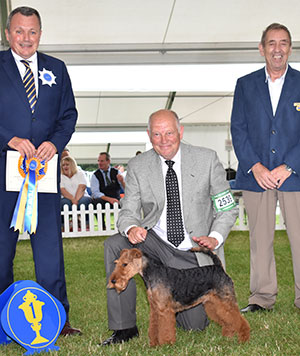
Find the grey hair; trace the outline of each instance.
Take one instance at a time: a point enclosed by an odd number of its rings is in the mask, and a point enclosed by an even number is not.
[[[292,44],[292,40],[290,32],[286,26],[278,23],[272,23],[263,31],[261,39],[261,42],[260,42],[263,47],[265,47],[265,43],[266,37],[268,32],[272,30],[284,30],[288,35],[290,42],[290,47]]]

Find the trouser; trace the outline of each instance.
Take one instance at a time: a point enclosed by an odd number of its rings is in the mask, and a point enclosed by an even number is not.
[[[243,191],[243,196],[249,221],[250,247],[250,288],[251,294],[249,300],[249,304],[257,304],[266,308],[272,308],[275,303],[277,294],[277,284],[276,267],[273,244],[276,221],[276,208],[278,200],[280,206],[290,243],[292,255],[295,286],[295,305],[300,309],[300,204],[300,192],[283,192],[275,190],[268,190],[264,192],[257,192]]]
[[[69,306],[67,297],[64,266],[64,262],[60,216],[60,195],[49,193],[38,193],[38,225],[36,233],[30,236],[35,268],[36,281],[63,304],[63,305],[68,316]],[[9,228],[18,195],[17,192],[0,191],[1,202],[0,207],[0,294],[13,283],[14,279],[13,268],[13,260],[15,256],[18,233],[13,230],[13,228]]]
[[[114,235],[108,238],[104,244],[104,256],[107,280],[115,267],[114,261],[118,258],[122,249],[136,247],[140,249],[151,257],[158,259],[164,264],[170,267],[181,269],[193,268],[199,266],[194,253],[181,251],[172,247],[166,243],[156,235],[154,231],[149,230],[145,241],[136,245],[132,245],[127,238],[119,234]],[[108,325],[111,330],[120,330],[130,328],[136,326],[136,287],[134,279],[131,279],[126,289],[119,294],[113,289],[107,289]],[[208,320],[202,304],[179,313],[176,315],[177,324],[185,329],[202,330],[208,325]]]

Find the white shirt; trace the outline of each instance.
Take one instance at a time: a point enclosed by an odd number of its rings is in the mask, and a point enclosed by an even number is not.
[[[25,60],[28,61],[31,69],[33,73],[35,81],[36,93],[37,98],[38,96],[38,68],[37,57],[37,53],[34,54],[34,55],[27,59]],[[12,54],[14,58],[20,74],[22,81],[24,76],[27,68],[25,66],[21,61],[25,59],[21,57],[11,50]]]
[[[177,249],[185,251],[191,249],[193,246],[190,238],[185,228],[183,212],[182,199],[182,189],[181,166],[181,150],[179,149],[175,156],[171,160],[175,162],[173,168],[176,173],[178,182],[180,196],[182,217],[183,221],[184,231],[184,239],[181,243],[177,248]],[[160,218],[156,225],[153,228],[156,234],[167,243],[168,243],[175,247],[172,243],[168,241],[167,236],[167,220],[166,216],[167,208],[167,199],[166,194],[165,179],[168,168],[167,164],[164,162],[167,160],[160,156],[161,159],[162,169],[164,180],[165,204]],[[208,235],[217,239],[218,243],[217,248],[223,243],[224,239],[222,235],[215,231],[213,231]]]
[[[287,67],[284,74],[273,82],[270,77],[270,76],[267,71],[267,69],[265,66],[266,81],[268,84],[269,91],[273,112],[273,116],[275,116],[277,108],[281,93],[288,67],[287,65]]]
[[[63,174],[61,174],[61,181],[60,186],[61,188],[65,188],[72,196],[75,196],[76,192],[78,188],[79,184],[87,185],[87,181],[84,172],[81,170],[77,170],[77,172],[70,178],[67,176]],[[85,189],[84,196],[89,196],[86,190]]]

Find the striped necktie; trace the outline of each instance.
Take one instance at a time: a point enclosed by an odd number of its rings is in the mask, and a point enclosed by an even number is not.
[[[36,94],[36,90],[34,76],[32,70],[31,70],[29,62],[25,60],[21,60],[21,62],[25,65],[26,69],[26,70],[25,74],[23,78],[23,82],[26,93],[29,103],[32,113],[34,113],[35,107],[37,101]]]

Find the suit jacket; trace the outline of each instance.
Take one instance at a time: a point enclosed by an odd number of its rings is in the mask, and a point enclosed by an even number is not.
[[[255,163],[260,162],[270,170],[284,163],[293,168],[297,174],[292,174],[284,183],[279,190],[284,191],[300,191],[300,158],[299,160],[300,149],[300,72],[293,69],[289,66],[287,72],[275,116],[273,114],[271,102],[264,68],[238,79],[235,91],[231,121],[231,130],[234,148],[239,162],[234,188],[260,192],[264,190],[259,187],[250,169]]]
[[[190,237],[197,236],[207,235],[212,231],[217,231],[226,239],[229,232],[236,219],[238,209],[234,208],[228,211],[215,213],[211,197],[230,188],[225,178],[226,173],[215,152],[209,149],[188,145],[181,143],[182,203],[185,227]],[[131,225],[143,226],[149,229],[155,226],[161,216],[165,203],[165,189],[160,156],[152,149],[131,159],[128,164],[126,177],[125,196],[121,201],[121,208],[117,224],[120,232],[124,234],[124,231]],[[200,265],[207,264],[207,257],[203,254],[197,254]],[[217,251],[220,258],[224,261],[223,245]]]
[[[0,190],[5,188],[4,184],[5,170],[5,161],[6,151],[10,148],[6,145],[12,137],[16,136],[29,139],[33,143],[36,148],[44,141],[51,141],[56,147],[59,154],[69,141],[74,130],[77,118],[77,112],[75,108],[75,103],[70,81],[65,64],[60,60],[38,52],[38,71],[45,69],[52,72],[56,77],[56,83],[51,86],[44,84],[44,86],[39,78],[39,83],[38,98],[34,114],[31,113],[28,101],[23,85],[22,80],[14,59],[10,50],[0,52],[0,162]],[[59,169],[58,171],[58,183],[60,178]]]

